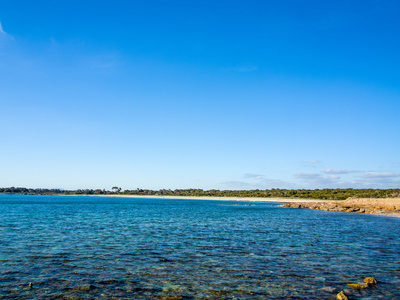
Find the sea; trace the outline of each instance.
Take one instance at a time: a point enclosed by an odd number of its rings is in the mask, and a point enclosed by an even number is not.
[[[338,292],[343,291],[353,299],[400,299],[400,218],[394,217],[278,207],[277,203],[143,198],[63,196],[0,195],[0,299],[259,299],[335,299]],[[350,283],[361,283],[365,277],[375,277],[378,283],[374,286],[358,290],[346,285]]]

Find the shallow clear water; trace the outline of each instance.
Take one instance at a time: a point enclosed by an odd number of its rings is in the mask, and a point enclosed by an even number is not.
[[[0,296],[6,299],[108,299],[112,298],[133,299],[262,299],[336,299],[336,293],[345,289],[355,299],[400,299],[400,218],[286,208],[277,207],[274,203],[254,203],[215,201],[90,197],[0,195]],[[347,287],[346,283],[356,283],[368,276],[374,276],[379,282],[377,286],[359,291]]]

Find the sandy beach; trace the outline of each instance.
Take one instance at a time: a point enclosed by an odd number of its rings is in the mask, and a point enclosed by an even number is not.
[[[304,203],[319,202],[322,200],[314,199],[288,198],[268,198],[246,197],[204,197],[198,196],[200,197],[192,196],[152,196],[130,195],[125,195],[122,194],[118,195],[91,195],[89,196],[108,197],[115,197],[138,198],[147,198],[170,199],[175,199],[198,200],[209,200],[230,201],[263,202],[286,203]]]

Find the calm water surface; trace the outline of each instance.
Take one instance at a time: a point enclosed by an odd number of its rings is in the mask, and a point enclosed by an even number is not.
[[[88,197],[0,195],[0,297],[7,299],[213,299],[336,299],[336,293],[344,289],[355,299],[400,299],[400,218],[281,208],[272,203],[253,203],[217,201]],[[347,287],[346,283],[358,283],[366,276],[374,276],[379,282],[378,286],[359,291]]]

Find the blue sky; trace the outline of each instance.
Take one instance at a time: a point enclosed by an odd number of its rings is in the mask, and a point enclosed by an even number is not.
[[[255,1],[28,1],[0,0],[0,100],[1,156],[0,186],[15,186],[61,188],[110,188],[117,185],[124,189],[151,188],[256,189],[285,188],[400,188],[400,19],[400,1],[394,1]]]

